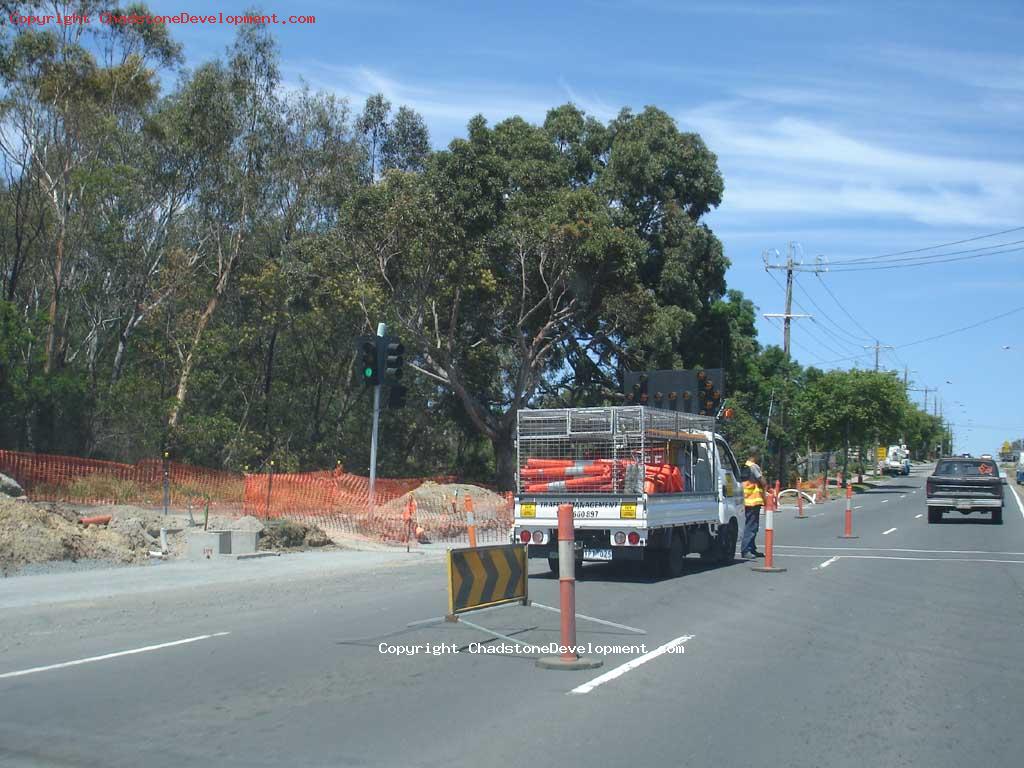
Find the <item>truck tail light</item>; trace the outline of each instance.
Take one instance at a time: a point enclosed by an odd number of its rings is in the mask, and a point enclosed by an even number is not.
[[[544,535],[543,531],[535,530],[532,535],[533,543],[538,544],[543,543],[544,539]]]
[[[627,538],[630,545],[638,545],[640,538],[638,532],[633,531],[628,534]]]
[[[521,542],[524,544],[530,543],[531,539],[531,535],[530,531],[526,530],[522,530],[519,537]]]
[[[621,531],[617,531],[614,535],[613,540],[616,545],[621,545],[625,544],[626,540],[626,535]]]

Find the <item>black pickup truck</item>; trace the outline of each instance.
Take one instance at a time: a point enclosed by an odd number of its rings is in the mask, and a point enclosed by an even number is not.
[[[962,457],[940,458],[932,475],[927,478],[926,489],[928,516],[928,523],[940,522],[944,513],[955,511],[965,514],[975,511],[991,513],[992,523],[1002,524],[1003,493],[999,470],[994,460]]]

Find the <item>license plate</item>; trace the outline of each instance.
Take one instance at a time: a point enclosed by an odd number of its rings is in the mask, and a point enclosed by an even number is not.
[[[957,502],[956,507],[959,510],[970,510],[972,505],[968,502]]]
[[[583,549],[583,556],[584,560],[588,560],[611,561],[613,558],[612,550],[609,548],[605,548],[601,549]]]

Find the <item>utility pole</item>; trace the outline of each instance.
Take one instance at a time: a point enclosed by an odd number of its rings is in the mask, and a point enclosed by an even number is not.
[[[812,271],[816,273],[825,271],[821,258],[817,258],[814,267],[804,266],[802,260],[794,258],[797,242],[789,241],[785,263],[771,262],[769,250],[764,251],[762,255],[766,270],[786,270],[786,289],[785,312],[765,314],[764,318],[775,318],[782,317],[784,321],[784,352],[786,363],[790,360],[791,321],[794,317],[801,318],[811,318],[806,314],[792,314],[792,299],[794,271]],[[778,477],[784,485],[787,480],[785,443],[784,439],[779,441],[778,452]],[[780,395],[779,420],[780,431],[785,429],[785,398]],[[780,254],[775,251],[776,260]],[[788,370],[786,374],[788,381]]]
[[[894,349],[895,347],[891,345],[882,345],[876,340],[874,345],[863,345],[865,349],[875,349],[875,358],[874,371],[878,373],[880,365],[879,354],[881,349]],[[906,373],[905,375],[905,386],[906,384]]]
[[[926,386],[922,388],[911,388],[907,387],[908,391],[919,392],[924,392],[924,405],[923,409],[925,414],[929,413],[928,412],[928,395],[929,391],[935,391],[937,390]]]
[[[374,514],[375,504],[375,490],[378,438],[381,391],[381,383],[379,379],[374,388],[371,445],[368,504],[370,514]],[[387,328],[385,323],[380,322],[377,329],[377,337],[385,337]]]

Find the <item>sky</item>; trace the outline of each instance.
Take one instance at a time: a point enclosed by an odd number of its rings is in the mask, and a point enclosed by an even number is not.
[[[916,402],[941,403],[943,415],[953,423],[956,452],[995,453],[1005,439],[1024,438],[1024,311],[937,340],[916,343],[1024,306],[1024,249],[1024,228],[1024,205],[1024,2],[775,2],[748,0],[594,0],[498,3],[302,0],[273,4],[151,2],[153,12],[236,13],[253,6],[267,13],[313,15],[316,23],[277,26],[284,85],[334,91],[357,107],[376,91],[423,114],[438,149],[463,133],[468,119],[479,112],[493,123],[515,114],[539,123],[549,108],[570,101],[605,121],[625,107],[657,106],[673,116],[682,130],[698,132],[718,158],[726,185],[722,205],[704,220],[718,235],[732,264],[726,281],[757,304],[760,314],[784,311],[784,271],[765,271],[764,255],[775,264],[791,251],[810,270],[797,273],[794,312],[814,315],[793,320],[793,356],[806,366],[874,368],[877,340],[880,368],[906,373]],[[998,232],[996,236],[913,254],[912,258],[990,247],[981,258],[882,270],[852,270],[849,261],[966,240]],[[227,25],[175,26],[190,66],[223,54],[235,30]],[[779,321],[759,318],[760,342],[781,344]]]

